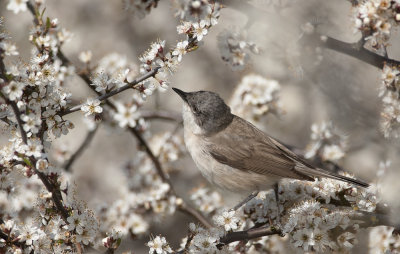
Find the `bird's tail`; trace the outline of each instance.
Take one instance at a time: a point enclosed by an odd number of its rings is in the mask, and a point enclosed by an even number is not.
[[[367,188],[371,185],[363,181],[356,179],[344,176],[326,171],[327,170],[309,168],[307,167],[302,167],[300,172],[307,175],[315,177],[324,177],[346,182],[362,187]]]

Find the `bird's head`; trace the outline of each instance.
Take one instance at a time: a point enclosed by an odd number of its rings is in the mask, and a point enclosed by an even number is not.
[[[185,92],[176,88],[172,89],[181,97],[184,102],[183,113],[184,123],[185,127],[190,127],[195,134],[204,134],[209,135],[220,131],[227,127],[231,123],[233,116],[229,107],[221,98],[218,94],[208,91]]]

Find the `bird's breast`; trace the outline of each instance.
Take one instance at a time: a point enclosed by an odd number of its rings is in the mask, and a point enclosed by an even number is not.
[[[255,190],[269,189],[277,180],[272,176],[268,177],[250,171],[246,171],[234,168],[219,162],[211,156],[207,149],[208,143],[207,139],[195,134],[185,127],[184,130],[184,137],[185,143],[190,154],[197,167],[198,167],[203,176],[211,183],[221,188],[235,192],[239,192],[248,193]]]

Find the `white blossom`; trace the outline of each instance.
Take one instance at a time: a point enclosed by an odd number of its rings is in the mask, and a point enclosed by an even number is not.
[[[208,32],[206,26],[206,22],[203,20],[202,20],[198,23],[194,23],[193,26],[193,36],[200,42],[207,33]]]
[[[232,112],[251,121],[258,121],[263,116],[269,113],[276,114],[280,114],[282,111],[279,99],[280,86],[278,82],[274,80],[269,80],[259,75],[254,74],[250,74],[243,77],[241,81],[234,91],[230,103],[232,110]]]
[[[88,116],[94,114],[102,113],[103,109],[100,105],[100,101],[97,99],[88,98],[86,103],[81,107],[81,109],[85,114],[85,116]]]
[[[10,56],[14,56],[19,55],[19,52],[17,51],[17,47],[13,44],[9,42],[0,42],[0,49],[2,49],[4,51],[5,55]]]
[[[150,254],[161,254],[172,253],[172,250],[164,237],[156,236],[156,237],[148,242],[147,245],[150,248],[149,253]]]
[[[177,56],[178,58],[177,60],[180,62],[182,60],[182,56],[186,54],[187,53],[188,41],[186,40],[184,41],[178,42],[175,49],[173,50],[172,55]]]
[[[12,11],[16,14],[20,12],[20,11],[23,12],[27,10],[27,4],[28,0],[9,0],[9,2],[7,6],[7,10],[11,10]]]
[[[219,226],[223,226],[225,230],[226,231],[230,231],[235,230],[239,227],[238,226],[239,219],[235,217],[235,211],[224,211],[222,214],[215,217],[215,223]]]
[[[79,55],[79,60],[84,63],[89,63],[91,61],[92,57],[92,53],[89,49],[88,51],[82,51]]]
[[[20,82],[12,81],[7,85],[2,88],[2,89],[8,96],[10,100],[15,101],[20,98],[21,98],[25,84]]]

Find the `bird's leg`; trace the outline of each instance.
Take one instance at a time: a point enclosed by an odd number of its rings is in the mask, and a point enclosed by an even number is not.
[[[242,206],[251,200],[258,195],[259,191],[253,191],[250,195],[243,200],[241,202],[231,209],[231,210],[235,211],[239,209]]]
[[[279,184],[278,182],[274,184],[275,202],[276,200],[277,210],[277,225],[281,230],[281,220],[280,215],[279,198]]]

